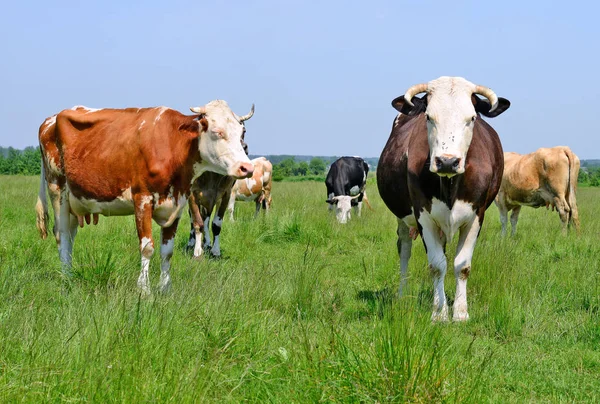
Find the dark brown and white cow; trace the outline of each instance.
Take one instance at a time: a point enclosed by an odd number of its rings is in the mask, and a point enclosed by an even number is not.
[[[563,225],[564,233],[572,223],[579,232],[579,221],[576,194],[577,180],[580,167],[580,160],[567,146],[558,146],[551,148],[541,148],[532,153],[524,155],[512,152],[504,152],[504,161],[505,167],[501,186],[495,201],[500,213],[503,235],[505,234],[508,217],[508,212],[513,210],[510,218],[513,236],[516,232],[518,217],[522,206],[529,206],[535,208],[543,206],[550,207],[557,210]]]
[[[191,228],[187,248],[192,251],[195,258],[202,256],[204,250],[210,251],[213,256],[220,257],[220,236],[224,215],[229,203],[236,177],[225,176],[212,172],[206,172],[195,181],[192,187],[192,193],[188,202],[191,222]],[[244,140],[245,134],[245,126],[241,138],[242,147],[246,155],[248,155],[248,147]],[[250,113],[239,120],[243,122],[251,118],[255,112],[253,104]],[[216,206],[216,212],[211,223],[211,217]],[[212,230],[213,240],[210,239]],[[256,165],[253,173],[256,174]],[[204,243],[202,238],[204,233]]]
[[[261,206],[266,213],[270,210],[272,199],[271,193],[272,185],[272,174],[273,168],[271,162],[264,157],[259,157],[251,160],[255,169],[252,177],[241,179],[236,181],[231,191],[231,195],[229,202],[228,210],[232,221],[234,220],[234,209],[236,201],[254,201],[256,205],[255,218],[260,214]]]
[[[400,294],[406,283],[408,262],[411,254],[412,236],[416,237],[415,226],[422,237],[434,283],[434,293],[432,321],[445,321],[449,318],[444,286],[447,265],[445,251],[446,242],[451,240],[456,232],[460,233],[454,268],[457,285],[453,308],[453,321],[468,320],[466,284],[471,268],[471,260],[486,209],[493,201],[500,186],[503,168],[503,154],[500,140],[496,132],[479,116],[496,117],[510,106],[509,100],[497,97],[491,89],[476,85],[460,77],[441,77],[428,83],[412,86],[404,95],[393,100],[392,104],[400,113],[394,121],[391,134],[381,155],[377,171],[377,182],[382,199],[398,219],[398,249],[401,271]],[[423,98],[414,97],[420,93],[427,93]],[[488,100],[479,98],[476,94],[483,95]]]
[[[155,250],[152,235],[152,218],[161,226],[160,256],[161,262],[160,291],[167,291],[171,282],[169,272],[175,234],[180,216],[187,203],[193,181],[206,171],[242,178],[253,175],[253,166],[243,150],[240,140],[243,129],[242,119],[233,113],[225,101],[218,100],[201,107],[190,108],[196,115],[187,116],[166,107],[153,108],[103,109],[97,110],[79,107],[63,111],[45,121],[40,128],[39,137],[42,156],[42,182],[47,184],[55,208],[56,236],[59,247],[59,254],[64,270],[70,268],[72,260],[72,247],[79,223],[83,224],[83,216],[88,222],[91,214],[96,222],[98,214],[109,216],[134,214],[141,250],[141,272],[137,283],[143,293],[150,293],[148,274],[150,260]],[[46,233],[47,211],[43,184],[37,206],[38,227],[42,238]]]

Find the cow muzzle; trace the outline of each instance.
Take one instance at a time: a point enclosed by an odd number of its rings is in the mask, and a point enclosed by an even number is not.
[[[249,178],[252,177],[254,171],[254,167],[252,163],[247,163],[243,162],[237,164],[233,166],[228,175],[235,177],[237,179]]]
[[[441,155],[433,159],[433,164],[430,165],[430,171],[439,174],[437,175],[451,176],[464,173],[464,165],[461,164],[462,158],[449,155]]]

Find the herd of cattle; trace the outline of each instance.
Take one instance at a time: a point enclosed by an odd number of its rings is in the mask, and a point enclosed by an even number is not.
[[[73,242],[79,226],[98,222],[98,216],[134,215],[141,254],[141,270],[137,283],[142,293],[149,294],[149,264],[155,248],[152,232],[152,219],[161,227],[160,240],[161,271],[159,289],[164,292],[170,288],[170,260],[173,253],[175,232],[186,205],[192,220],[188,247],[197,258],[207,249],[215,256],[221,256],[219,238],[223,219],[228,209],[232,221],[235,200],[255,201],[257,216],[262,208],[268,211],[271,204],[272,165],[264,156],[250,161],[245,138],[245,122],[254,115],[254,105],[248,115],[236,116],[225,101],[217,100],[200,107],[191,107],[192,116],[166,108],[92,109],[80,106],[65,110],[45,120],[38,131],[43,164],[37,206],[37,227],[43,239],[47,236],[48,211],[46,194],[49,194],[54,213],[54,233],[63,267],[67,273],[71,266]],[[399,294],[405,286],[413,239],[421,234],[434,282],[433,321],[445,321],[449,318],[444,282],[447,267],[446,244],[458,232],[459,238],[454,266],[456,290],[452,313],[453,321],[468,320],[466,287],[474,248],[488,207],[494,200],[499,209],[504,234],[509,210],[514,235],[521,206],[546,207],[558,210],[565,231],[571,224],[580,230],[575,194],[580,161],[568,147],[541,149],[529,155],[504,153],[497,133],[481,116],[496,117],[508,109],[511,102],[498,96],[489,88],[474,84],[460,77],[441,77],[430,82],[413,86],[391,103],[398,113],[380,158],[376,174],[379,192],[385,204],[398,219],[398,250],[401,276]],[[371,208],[365,192],[369,167],[360,157],[342,157],[331,165],[326,179],[327,202],[341,224],[350,220],[351,207],[359,217],[363,200]]]

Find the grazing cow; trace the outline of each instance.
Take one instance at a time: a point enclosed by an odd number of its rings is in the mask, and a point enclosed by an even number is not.
[[[502,147],[497,133],[479,116],[496,117],[510,106],[509,100],[497,97],[491,89],[474,84],[460,77],[441,77],[435,80],[409,88],[405,94],[393,100],[392,104],[400,113],[394,121],[391,134],[381,154],[377,171],[377,183],[383,201],[398,218],[398,239],[397,244],[401,268],[400,295],[405,284],[412,243],[418,232],[422,237],[434,282],[433,321],[446,321],[448,317],[447,301],[444,291],[444,279],[447,265],[445,253],[446,242],[451,240],[456,232],[460,232],[454,268],[457,285],[453,309],[453,321],[463,321],[468,319],[466,287],[474,249],[487,207],[493,202],[500,186],[503,168]],[[427,94],[421,98],[415,96],[423,92]],[[484,96],[487,100],[479,98],[476,94]]]
[[[576,189],[580,163],[578,158],[567,146],[559,146],[551,148],[541,148],[534,152],[526,155],[522,155],[512,152],[504,153],[504,161],[505,167],[500,190],[495,201],[500,213],[500,218],[502,226],[502,234],[506,234],[506,229],[508,212],[512,210],[511,219],[512,235],[516,234],[517,221],[522,206],[530,206],[536,208],[544,206],[558,210],[563,226],[564,233],[572,223],[578,232],[580,226],[576,201]]]
[[[234,220],[234,213],[235,201],[255,201],[256,205],[255,218],[257,217],[260,211],[261,207],[268,213],[272,202],[271,190],[272,186],[272,163],[264,157],[259,157],[251,160],[255,168],[254,173],[251,178],[241,179],[236,181],[231,192],[231,196],[229,200],[228,210],[232,221]]]
[[[44,183],[48,185],[55,211],[56,233],[60,258],[65,270],[71,267],[73,245],[78,223],[82,225],[84,216],[88,223],[92,214],[96,223],[98,213],[107,216],[134,214],[141,253],[141,272],[137,283],[144,295],[150,293],[148,274],[150,259],[155,251],[152,236],[152,218],[161,226],[161,273],[159,287],[161,291],[167,291],[171,283],[169,272],[175,234],[181,213],[187,202],[193,180],[206,171],[242,178],[252,175],[254,168],[242,148],[240,140],[243,129],[242,118],[234,114],[225,101],[218,100],[201,107],[190,108],[195,115],[187,116],[166,107],[154,108],[104,109],[96,110],[81,107],[65,110],[45,121],[40,128],[39,137],[42,156],[42,183],[36,208],[40,235],[45,236],[47,212]]]
[[[230,200],[232,188],[236,180],[235,177],[222,175],[212,172],[206,172],[199,177],[194,183],[192,187],[192,193],[188,201],[191,227],[187,248],[193,250],[193,256],[198,259],[203,253],[203,249],[210,251],[213,256],[220,257],[220,244],[219,240],[224,214]],[[248,146],[244,141],[245,131],[244,127],[241,139],[241,144],[246,155],[248,155]],[[240,119],[242,122],[252,117],[254,113],[254,104],[250,113]],[[217,211],[211,223],[211,217],[215,206]],[[211,238],[209,229],[211,229],[214,240],[211,248]],[[203,233],[204,235],[204,247],[202,240]]]
[[[363,198],[368,205],[369,205],[365,190],[367,177],[369,169],[368,165],[361,157],[341,157],[331,164],[330,168],[325,181],[328,199],[326,201],[329,205],[330,210],[335,207],[336,217],[339,223],[345,224],[351,217],[350,210],[353,206],[356,213],[360,218]]]

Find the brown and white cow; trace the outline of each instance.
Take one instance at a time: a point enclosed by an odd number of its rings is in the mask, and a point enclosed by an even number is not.
[[[255,169],[252,177],[238,180],[234,184],[229,202],[228,210],[232,221],[234,220],[234,211],[235,201],[255,201],[256,205],[255,218],[259,214],[261,207],[268,213],[272,202],[271,190],[272,186],[272,163],[264,157],[259,157],[251,160]]]
[[[240,141],[243,129],[243,119],[233,113],[225,101],[217,100],[200,107],[190,108],[195,115],[187,116],[166,107],[150,108],[104,109],[97,110],[81,107],[65,110],[45,121],[40,127],[39,136],[42,159],[42,182],[47,184],[55,211],[55,234],[59,247],[59,254],[64,270],[70,268],[72,260],[72,247],[79,223],[83,224],[83,216],[89,224],[90,214],[97,220],[97,214],[108,216],[134,214],[141,250],[141,272],[137,283],[143,293],[150,293],[148,274],[150,259],[155,251],[152,236],[152,218],[161,228],[160,256],[161,262],[160,291],[167,291],[171,283],[169,271],[176,229],[190,193],[192,182],[206,171],[242,178],[253,175],[253,166],[243,150]],[[46,233],[47,210],[43,183],[36,208],[38,225],[42,238]]]
[[[497,97],[491,89],[474,84],[460,77],[441,77],[431,82],[410,87],[405,94],[393,100],[392,104],[400,113],[394,121],[392,131],[381,155],[377,170],[377,183],[383,201],[398,218],[398,237],[397,246],[400,259],[401,278],[399,291],[400,295],[407,281],[407,268],[411,253],[412,235],[416,236],[415,226],[421,235],[426,249],[429,265],[434,280],[433,321],[445,321],[449,318],[444,286],[447,265],[445,251],[446,242],[451,240],[456,233],[460,233],[454,268],[457,285],[453,308],[453,321],[468,320],[466,284],[471,268],[471,260],[486,209],[493,201],[500,186],[503,168],[502,146],[497,133],[479,116],[496,117],[510,106],[509,100]],[[414,97],[420,93],[427,93],[422,98]],[[480,99],[476,94],[482,95],[488,99]]]
[[[188,202],[189,208],[191,227],[187,248],[192,251],[195,258],[202,256],[204,250],[210,251],[213,256],[220,257],[221,253],[220,248],[220,236],[224,215],[229,203],[233,186],[237,178],[230,176],[225,176],[211,172],[206,172],[199,177],[194,183],[192,187],[192,193]],[[245,132],[245,127],[241,139],[242,148],[247,156],[248,154],[248,147],[244,140]],[[249,114],[243,117],[242,122],[252,117],[254,113],[254,104]],[[211,217],[216,206],[216,212],[211,222]],[[211,231],[212,229],[213,240],[211,240]],[[204,233],[204,244],[202,239]]]
[[[502,227],[502,235],[506,233],[508,211],[512,211],[510,219],[512,227],[512,235],[516,234],[517,221],[522,206],[529,206],[535,208],[543,206],[550,207],[557,210],[563,225],[563,233],[572,223],[578,232],[580,226],[576,198],[576,189],[580,163],[579,159],[567,146],[559,146],[551,148],[541,148],[530,154],[522,155],[512,152],[504,152],[504,161],[505,167],[501,186],[495,202],[499,210]]]

